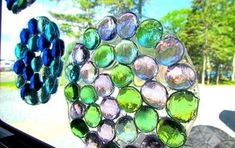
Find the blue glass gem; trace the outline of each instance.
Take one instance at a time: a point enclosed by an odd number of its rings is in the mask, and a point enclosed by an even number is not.
[[[26,66],[23,70],[23,76],[25,80],[30,80],[30,79],[32,76],[34,72],[33,71],[31,67],[32,66]]]
[[[37,28],[38,21],[34,18],[33,18],[29,20],[28,25],[29,32],[32,34],[36,34],[37,32],[37,30],[38,26]]]
[[[22,44],[27,44],[30,37],[30,34],[29,29],[23,29],[20,34],[20,39]]]
[[[12,10],[12,7],[16,0],[6,0],[8,10]]]
[[[45,102],[46,104],[49,100],[51,95],[50,92],[48,92],[45,85],[40,89],[39,94],[39,102],[44,104]]]
[[[50,66],[50,74],[55,77],[60,77],[62,75],[63,67],[63,61],[61,59],[57,58],[55,58],[52,62]]]
[[[42,87],[42,83],[40,79],[39,73],[36,73],[31,77],[30,82],[30,88],[33,90],[37,91]]]
[[[27,7],[27,1],[25,0],[18,0],[13,4],[12,8],[12,12],[15,14],[19,12]]]
[[[46,48],[49,48],[50,46],[50,42],[46,39],[45,34],[41,34],[38,39],[37,41],[37,45],[38,49],[42,51]]]
[[[19,60],[15,62],[13,66],[13,71],[17,74],[22,74],[23,70],[25,67],[25,65],[23,61],[21,60]]]
[[[27,50],[27,47],[21,43],[18,43],[15,48],[15,55],[17,59],[22,59],[25,51]]]
[[[34,91],[30,89],[30,84],[26,83],[25,85],[21,87],[21,92],[20,90],[21,97],[27,104],[34,105],[38,103],[38,97],[37,92]]]
[[[52,56],[55,57],[62,57],[64,53],[65,45],[64,46],[64,41],[60,39],[55,39],[54,41],[53,39],[52,46]]]
[[[34,57],[31,62],[31,66],[34,72],[39,72],[42,66],[42,60],[40,56],[36,57]]]
[[[29,51],[25,51],[24,54],[24,61],[26,65],[30,65],[32,60],[35,56],[35,54],[33,52]]]
[[[42,57],[43,64],[46,66],[50,66],[51,62],[53,61],[53,57],[51,53],[51,50],[49,49],[44,49]]]
[[[131,38],[135,33],[138,26],[138,21],[137,16],[133,13],[130,12],[122,14],[118,19],[117,17],[117,31],[118,35],[122,38],[127,39]]]
[[[67,65],[65,69],[65,73],[67,78],[70,82],[72,81],[73,82],[77,82],[79,80],[80,70],[79,66],[77,64],[73,64],[71,63]]]
[[[101,39],[107,41],[109,41],[115,38],[117,33],[116,32],[116,20],[115,18],[111,16],[108,16],[106,17],[99,23],[98,28],[98,33]]]
[[[74,48],[72,52],[72,56],[73,62],[78,64],[81,65],[83,64],[89,59],[90,55],[90,54],[87,48],[82,44],[78,43]]]
[[[38,37],[39,39],[38,35],[35,35],[31,37],[28,41],[28,47],[29,51],[35,52],[38,51],[37,43]]]
[[[55,39],[59,38],[60,35],[59,32],[58,28],[56,24],[52,22],[51,22],[47,24],[46,23],[45,30],[45,35],[47,39],[47,40],[52,41]]]
[[[29,94],[30,90],[31,92],[30,85],[29,83],[25,83],[27,84],[23,85],[20,91],[21,98],[24,98],[28,92]]]

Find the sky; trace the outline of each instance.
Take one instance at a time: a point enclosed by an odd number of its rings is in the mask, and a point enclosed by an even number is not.
[[[23,28],[27,27],[27,23],[31,18],[39,16],[46,16],[53,21],[57,23],[56,20],[51,17],[48,13],[48,11],[53,10],[53,12],[75,13],[79,13],[79,9],[72,7],[71,1],[67,0],[60,3],[53,2],[49,0],[38,0],[30,6],[23,10],[19,13],[17,15],[12,13],[12,12],[7,10],[5,0],[3,0],[1,5],[2,7],[2,27],[1,50],[1,59],[8,59],[15,60],[14,53],[15,45],[20,42],[19,36],[20,32]],[[143,13],[146,17],[158,19],[159,20],[165,15],[169,12],[175,10],[185,8],[190,8],[191,4],[191,0],[147,0],[143,8]],[[102,19],[107,13],[107,9],[98,8],[100,9],[97,19]],[[65,43],[69,43],[69,39],[64,36],[60,37],[65,40]]]

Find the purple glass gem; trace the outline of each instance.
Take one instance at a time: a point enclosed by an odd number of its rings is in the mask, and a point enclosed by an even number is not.
[[[120,37],[126,39],[131,38],[135,33],[138,26],[138,21],[137,17],[134,13],[128,12],[123,14],[117,18],[117,32]]]
[[[73,62],[74,62],[80,65],[84,64],[89,58],[90,56],[90,54],[87,48],[82,44],[78,43],[74,48],[72,52],[72,56]]]
[[[190,88],[195,83],[196,79],[196,74],[194,70],[188,65],[184,64],[177,64],[169,67],[168,68],[166,73],[165,76],[166,81],[169,87],[176,90],[182,90]]]
[[[141,144],[141,148],[164,148],[164,144],[155,136],[157,135],[152,135],[154,134],[150,135],[147,135]]]
[[[76,101],[71,105],[70,110],[70,116],[72,119],[81,118],[84,116],[85,111],[86,107],[85,106],[82,102]]]
[[[111,95],[114,89],[114,86],[109,75],[107,74],[100,74],[96,80],[95,79],[94,86],[99,96],[105,97],[110,95],[110,93]]]
[[[102,20],[98,26],[98,33],[101,39],[107,41],[109,41],[115,38],[117,33],[116,32],[116,20],[115,18],[111,16],[108,16],[106,17]]]
[[[115,136],[115,123],[113,121],[105,119],[106,120],[103,120],[97,129],[98,135],[103,142],[106,143],[107,143],[113,140]]]
[[[85,147],[88,148],[101,148],[102,144],[102,142],[100,138],[98,136],[96,132],[90,132],[86,135],[85,142]]]
[[[98,75],[99,71],[93,63],[92,61],[89,61],[85,63],[81,68],[80,72],[80,76],[83,80],[85,83],[90,84],[95,80]]]
[[[120,113],[120,109],[118,105],[116,100],[112,97],[107,97],[103,99],[100,105],[100,107],[102,114],[104,117],[104,118],[112,120],[116,118],[119,114]]]

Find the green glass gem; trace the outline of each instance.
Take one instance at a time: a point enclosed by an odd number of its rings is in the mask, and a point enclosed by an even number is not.
[[[90,104],[96,102],[96,101],[98,98],[97,92],[96,92],[95,88],[91,85],[86,85],[82,87],[80,93],[80,98],[82,102],[86,104]]]
[[[139,130],[146,133],[149,132],[153,131],[156,127],[158,120],[158,115],[156,111],[152,108],[147,106],[143,106],[136,112],[135,117],[135,123]]]
[[[41,57],[39,55],[38,57],[34,57],[31,62],[31,66],[34,72],[39,72],[43,64],[42,63]]]
[[[170,147],[178,147],[183,146],[186,141],[186,136],[187,138],[186,131],[183,126],[179,123],[175,121],[168,118],[164,118],[160,120],[157,126],[157,134],[160,140],[166,145]]]
[[[116,86],[120,88],[128,85],[133,81],[134,77],[134,75],[131,69],[127,66],[125,66],[120,64],[116,66],[112,69],[111,74],[111,78],[113,82],[115,85]]]
[[[133,87],[129,86],[127,87],[125,87],[121,89],[120,90],[118,94],[117,99],[119,105],[121,109],[125,110],[126,112],[130,113],[134,112],[138,110],[142,104],[142,99],[140,94],[138,90]]]
[[[78,99],[79,95],[79,90],[80,90],[79,86],[75,83],[72,82],[70,83],[65,86],[64,93],[65,96],[68,101],[72,102]]]
[[[18,43],[15,48],[15,55],[17,59],[22,59],[25,51],[27,50],[27,47],[24,45],[20,43]]]
[[[29,39],[28,44],[29,51],[36,52],[38,50],[37,43],[38,37],[39,36],[35,35],[33,36]]]
[[[83,36],[83,40],[84,44],[89,50],[93,50],[93,49],[97,48],[100,43],[101,40],[98,34],[97,29],[93,28],[89,28],[84,32]]]
[[[113,63],[115,57],[114,56],[114,50],[112,46],[107,45],[103,45],[101,46],[95,50],[95,52],[93,56],[95,63],[99,68],[103,68],[107,67],[112,64],[112,61]]]
[[[167,112],[172,118],[181,122],[188,122],[196,117],[197,115],[198,108],[199,104],[199,100],[192,92],[186,91],[180,91],[173,93],[169,98],[167,102],[166,108]]]
[[[16,81],[16,86],[17,88],[21,88],[26,82],[23,77],[22,75],[18,75]]]
[[[89,131],[89,129],[85,122],[81,119],[77,119],[73,120],[70,124],[71,129],[73,134],[78,137],[80,138],[84,138]]]
[[[137,30],[136,35],[137,40],[140,45],[146,48],[154,48],[161,39],[163,32],[163,28],[160,22],[154,19],[148,19],[144,21],[140,24],[140,25]]]
[[[87,109],[84,116],[85,121],[87,124],[89,126],[95,128],[93,127],[97,127],[101,120],[102,116],[101,117],[101,112],[99,106],[95,104],[91,104]]]

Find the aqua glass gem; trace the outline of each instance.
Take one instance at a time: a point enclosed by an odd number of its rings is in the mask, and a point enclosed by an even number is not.
[[[51,94],[51,93],[47,91],[45,84],[40,90],[39,93],[39,102],[45,104],[43,103],[47,103],[49,101]]]
[[[60,35],[59,32],[58,28],[56,24],[52,22],[48,22],[50,23],[46,24],[45,29],[45,37],[46,37],[48,41],[53,41],[55,39],[59,38]]]
[[[136,76],[143,80],[147,80],[151,79],[155,76],[157,75],[158,71],[158,66],[154,60],[150,57],[146,56],[141,56],[137,58],[134,62],[132,67],[134,72]]]
[[[82,87],[80,93],[80,98],[82,102],[86,104],[90,104],[96,102],[96,101],[98,98],[97,92],[96,92],[95,88],[91,85],[86,85]]]
[[[15,55],[18,60],[23,58],[24,54],[24,53],[27,49],[28,48],[24,45],[20,43],[18,43],[15,48]]]
[[[157,130],[156,131],[159,138],[163,143],[169,147],[179,147],[183,146],[186,141],[186,136],[187,138],[186,132],[183,126],[179,123],[169,118],[161,118],[157,126]]]
[[[128,116],[124,116],[120,118],[119,119],[116,124],[115,128],[116,132],[116,137],[125,143],[130,143],[134,141],[137,137],[137,129],[135,125],[134,120],[133,121],[132,117]]]
[[[94,86],[95,88],[97,93],[98,93],[99,96],[105,97],[111,95],[114,90],[114,86],[109,75],[107,74],[100,74],[96,80],[95,79]]]
[[[109,41],[115,38],[117,33],[116,32],[116,20],[115,18],[111,16],[108,16],[106,17],[99,23],[98,28],[98,33],[101,39],[107,41]]]
[[[52,62],[50,66],[50,74],[55,77],[60,77],[62,75],[63,67],[63,61],[59,58],[55,58]]]
[[[97,67],[101,68],[105,68],[109,66],[113,63],[115,57],[114,54],[114,48],[112,46],[108,45],[101,45],[100,47],[96,49],[93,55],[94,60]]]
[[[135,33],[138,26],[138,21],[137,17],[134,13],[128,12],[123,14],[117,18],[117,34],[122,38],[127,39],[133,37]]]
[[[131,86],[127,86],[129,87],[125,87],[121,89],[120,90],[117,97],[117,101],[121,109],[122,109],[129,113],[132,113],[136,111],[141,107],[142,103],[142,99],[140,94],[138,90],[135,88]]]
[[[78,43],[74,48],[72,52],[72,56],[73,62],[78,64],[81,65],[83,64],[89,59],[90,55],[90,54],[87,48],[82,44]]]
[[[83,103],[77,100],[78,101],[73,102],[71,106],[70,107],[70,113],[69,111],[70,116],[72,119],[81,118],[84,116],[86,107]]]
[[[136,32],[136,37],[138,42],[142,47],[149,48],[154,48],[161,39],[163,32],[163,28],[160,22],[154,19],[149,19],[145,20],[141,23]]]
[[[141,148],[164,148],[164,145],[159,139],[156,135],[152,134],[151,135],[147,135],[144,139],[141,144]]]
[[[49,93],[51,93],[53,89],[55,84],[55,79],[56,81],[55,77],[51,76],[50,76],[46,79],[45,83],[46,89]]]
[[[96,104],[93,104],[89,105],[85,113],[84,117],[85,121],[89,127],[93,127],[93,128],[98,126],[100,122],[102,117],[100,109],[98,105]]]
[[[123,64],[127,64],[127,65],[132,63],[136,58],[138,54],[138,49],[134,42],[133,42],[129,40],[123,40],[117,44],[115,48],[115,53],[116,59],[119,63]]]
[[[101,40],[98,34],[97,29],[93,28],[90,28],[86,29],[86,30],[83,35],[83,42],[86,47],[90,50],[93,50],[98,47],[101,41]]]
[[[165,75],[165,79],[167,83],[168,86],[173,89],[178,90],[184,90],[189,88],[195,84],[196,80],[196,73],[189,65],[185,64],[176,64],[169,67],[168,67],[167,71]]]
[[[47,17],[43,16],[39,16],[41,17],[38,17],[38,31],[42,33],[43,32],[45,31],[45,28],[48,23],[50,23],[50,21]]]
[[[114,84],[116,86],[120,88],[124,87],[128,85],[133,81],[134,75],[131,69],[132,68],[128,68],[130,67],[123,65],[119,64],[113,68],[111,72],[111,77]]]
[[[65,86],[64,90],[64,94],[67,100],[71,102],[72,102],[78,99],[79,97],[79,93],[80,89],[79,85],[75,84],[77,83],[71,82]]]
[[[42,63],[41,57],[39,56],[35,57],[34,57],[31,62],[31,66],[34,72],[39,72],[42,67],[43,64]]]
[[[102,142],[100,138],[98,136],[96,132],[90,132],[86,135],[85,140],[85,148],[101,148],[102,144]]]
[[[98,126],[97,131],[99,138],[104,142],[102,143],[107,143],[113,140],[115,136],[115,124],[112,120],[108,120],[106,119],[102,121],[101,122],[99,126]]]
[[[102,101],[100,105],[100,107],[102,114],[104,118],[112,120],[116,118],[116,116],[117,118],[120,112],[120,109],[117,102],[115,98],[108,96],[110,97],[105,97]]]
[[[16,86],[17,88],[21,88],[26,82],[23,77],[24,76],[18,75],[16,81]]]
[[[91,84],[97,77],[99,73],[99,71],[97,67],[96,67],[92,61],[89,61],[87,62],[81,67],[80,74],[81,79],[87,84]]]
[[[188,122],[194,119],[197,115],[198,108],[199,104],[199,100],[192,92],[186,91],[179,91],[172,94],[171,95],[167,101],[167,104],[166,109],[169,116],[176,120],[177,120],[181,122]]]
[[[28,47],[29,51],[35,52],[39,50],[37,45],[37,41],[39,37],[37,36],[39,35],[35,35],[31,37],[30,37],[28,41]]]
[[[134,120],[137,127],[141,132],[147,133],[153,131],[155,129],[158,122],[158,115],[156,111],[152,108],[147,106],[142,106],[135,114]]]
[[[147,104],[152,106],[158,109],[163,109],[165,107],[168,96],[167,90],[166,89],[160,82],[152,81],[147,81],[141,88],[141,94],[143,98],[143,99]]]
[[[157,62],[165,66],[170,66],[178,62],[182,59],[184,52],[184,47],[182,43],[176,38],[172,36],[167,36],[167,37],[160,41],[157,45],[155,51],[155,55]]]
[[[74,119],[70,124],[71,129],[73,134],[78,137],[80,138],[84,138],[87,134],[89,132],[89,128],[88,127],[84,121],[85,120],[79,119]]]
[[[79,79],[80,68],[79,65],[71,63],[69,64],[65,67],[65,74],[67,79],[71,82],[77,82]]]

